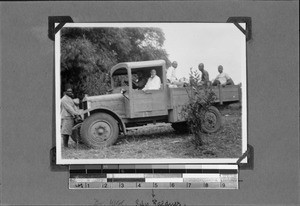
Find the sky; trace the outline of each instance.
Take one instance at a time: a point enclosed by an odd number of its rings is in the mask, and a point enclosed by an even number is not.
[[[226,73],[231,77],[236,84],[242,82],[243,76],[246,70],[246,43],[245,36],[234,24],[222,23],[170,23],[158,25],[165,34],[165,38],[164,47],[169,55],[169,59],[172,61],[177,61],[178,65],[176,73],[177,77],[188,77],[191,66],[194,70],[198,70],[198,64],[203,62],[205,70],[207,70],[209,74],[210,80],[214,79],[218,73],[217,69],[219,65],[223,65],[224,71]]]
[[[233,80],[235,84],[242,82],[246,83],[246,39],[244,34],[232,23],[98,23],[94,24],[80,23],[67,23],[67,27],[158,27],[162,29],[165,35],[164,49],[168,52],[170,61],[177,61],[178,67],[176,70],[177,78],[185,77],[189,77],[190,69],[192,66],[193,70],[198,70],[198,64],[203,62],[205,71],[208,71],[210,80],[214,79],[218,74],[218,66],[222,65],[225,73],[227,73]],[[245,24],[239,24],[244,28],[245,28]]]

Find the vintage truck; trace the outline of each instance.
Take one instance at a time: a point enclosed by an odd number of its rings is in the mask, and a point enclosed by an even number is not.
[[[110,94],[95,96],[86,96],[83,100],[83,107],[84,111],[83,120],[81,124],[75,126],[74,131],[80,131],[76,138],[91,147],[109,146],[115,143],[120,133],[126,134],[129,129],[133,127],[143,126],[150,123],[164,122],[171,123],[173,128],[178,131],[182,131],[187,130],[187,124],[181,114],[182,107],[187,104],[189,100],[187,87],[177,88],[172,88],[168,86],[166,76],[166,64],[164,60],[155,60],[151,61],[131,62],[120,63],[111,68],[110,75],[111,77],[112,93]],[[141,71],[150,76],[150,70],[155,69],[162,82],[160,90],[149,90],[145,91],[136,89],[133,89],[133,80],[137,73]],[[213,87],[213,90],[217,96],[216,104],[222,104],[223,102],[240,101],[241,97],[241,93],[240,86]],[[202,130],[209,133],[215,132],[221,127],[221,115],[216,107],[212,106],[205,115],[205,123],[201,126]],[[128,79],[127,85],[116,85],[116,81],[122,76]]]

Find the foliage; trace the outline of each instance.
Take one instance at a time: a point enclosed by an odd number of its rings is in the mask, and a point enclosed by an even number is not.
[[[62,91],[65,90],[66,85],[72,85],[76,96],[81,97],[85,94],[92,95],[97,95],[105,93],[108,87],[110,87],[110,80],[108,76],[111,67],[120,62],[153,60],[162,59],[166,60],[167,64],[170,64],[167,53],[163,48],[163,44],[165,40],[164,34],[162,30],[158,28],[63,28],[61,31],[61,79]]]
[[[191,131],[194,135],[195,137],[195,141],[194,141],[196,146],[201,146],[203,143],[201,136],[201,125],[204,123],[205,119],[205,114],[208,110],[208,109],[216,99],[216,96],[212,89],[210,85],[203,85],[201,82],[200,74],[198,72],[192,71],[190,73],[190,86],[186,88],[189,95],[189,103],[183,107],[181,114],[187,121],[187,123]]]

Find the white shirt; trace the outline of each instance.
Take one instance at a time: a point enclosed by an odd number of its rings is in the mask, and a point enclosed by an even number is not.
[[[215,79],[215,80],[219,80],[222,85],[225,84],[226,84],[227,80],[230,79],[229,75],[223,72],[218,75],[217,76]]]
[[[169,67],[167,71],[167,79],[170,80],[171,84],[172,83],[177,80],[176,73],[176,69],[173,67]]]
[[[153,78],[151,76],[148,80],[145,86],[142,90],[159,90],[161,86],[161,82],[160,77],[159,78],[156,74]]]

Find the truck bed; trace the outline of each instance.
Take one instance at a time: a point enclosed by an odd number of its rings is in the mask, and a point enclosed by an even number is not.
[[[189,100],[188,93],[189,88],[187,87],[184,87],[180,88],[169,88],[169,93],[168,91],[169,98],[168,98],[170,101],[168,105],[169,111],[169,122],[174,122],[183,121],[184,119],[180,114],[183,106],[187,104]],[[217,97],[215,101],[215,103],[217,103],[221,105],[226,102],[233,102],[240,101],[241,99],[241,87],[238,85],[229,85],[224,87],[220,86],[215,86],[212,88]]]

